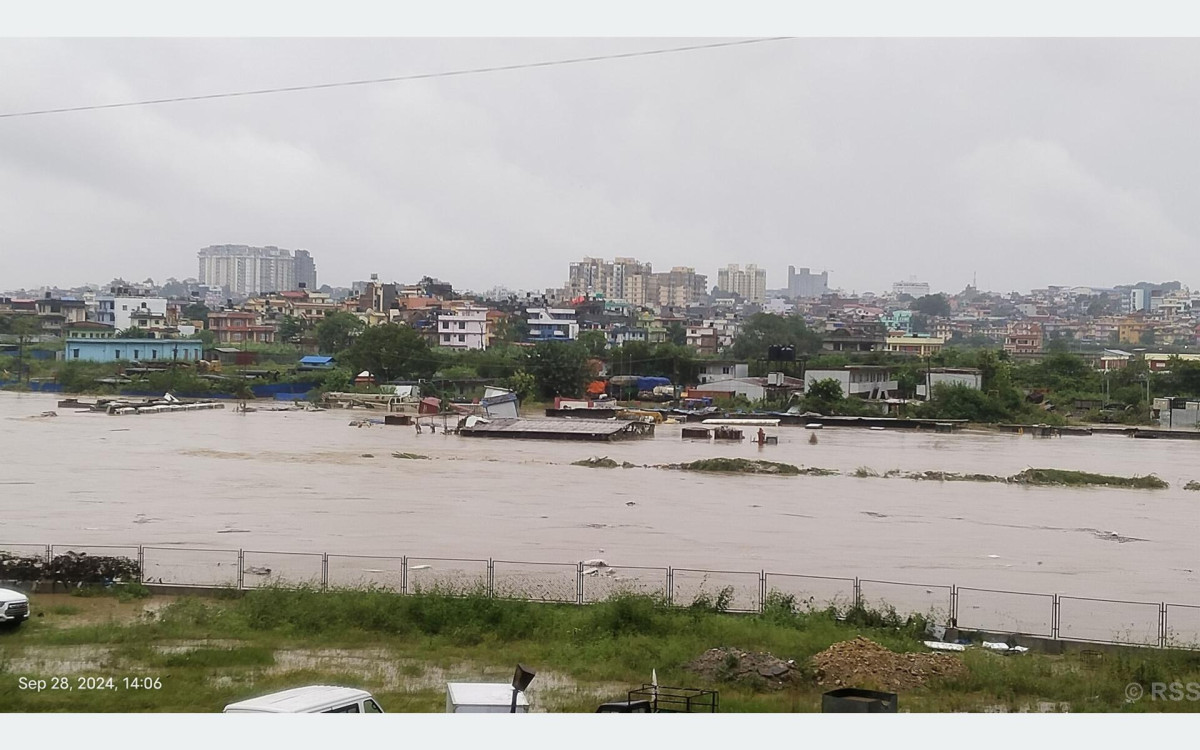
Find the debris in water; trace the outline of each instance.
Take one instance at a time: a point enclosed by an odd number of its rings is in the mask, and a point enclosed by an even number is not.
[[[816,434],[812,433],[810,436],[809,441],[808,439],[809,444],[818,444],[818,439]]]
[[[217,533],[249,533],[249,530],[244,529],[230,528],[226,528],[228,529],[218,530]]]
[[[430,458],[424,455],[412,453],[400,452],[394,452],[391,454],[393,458],[402,459],[423,460],[427,460]]]
[[[245,568],[244,572],[249,574],[266,576],[271,574],[271,569],[266,567],[257,567],[251,566]]]
[[[625,504],[628,506],[632,506],[636,505],[636,502],[632,501],[627,501]]]
[[[608,568],[607,562],[602,559],[590,559],[582,562],[583,567],[598,568]]]
[[[431,565],[418,565],[414,566],[410,566],[409,569],[411,571],[423,570],[427,570],[431,568]]]
[[[368,458],[374,458],[374,455],[369,453],[364,453],[359,455],[361,456],[359,457]]]

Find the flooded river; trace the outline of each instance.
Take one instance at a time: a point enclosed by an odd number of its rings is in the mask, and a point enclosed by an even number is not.
[[[364,412],[216,411],[118,417],[60,409],[56,418],[36,416],[57,406],[55,396],[0,393],[0,543],[185,545],[222,548],[571,562],[600,557],[615,566],[648,565],[846,576],[1200,605],[1200,493],[1183,491],[1184,482],[1200,478],[1200,442],[1097,436],[1048,439],[989,433],[940,434],[825,428],[814,446],[802,427],[779,427],[779,446],[681,441],[679,425],[661,425],[653,439],[612,444],[481,439],[416,433],[412,427],[350,427]],[[1131,475],[1153,473],[1172,483],[1167,491],[1085,488],[1044,488],[846,476],[862,465],[881,473],[890,469],[1012,474],[1031,466]],[[598,455],[642,465],[718,456],[754,457],[839,470],[844,475],[825,477],[700,476],[652,468],[596,469],[571,466],[572,461]],[[396,460],[393,450],[428,455],[431,460]]]

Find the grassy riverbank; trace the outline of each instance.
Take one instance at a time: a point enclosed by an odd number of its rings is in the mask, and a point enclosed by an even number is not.
[[[668,609],[645,597],[627,596],[585,607],[432,595],[398,596],[380,591],[321,593],[265,589],[230,599],[33,596],[34,609],[41,614],[16,632],[0,633],[0,706],[9,711],[217,711],[230,701],[288,687],[321,682],[362,686],[376,694],[387,711],[442,711],[445,680],[507,681],[518,659],[539,671],[529,696],[536,710],[591,712],[601,702],[623,698],[627,690],[647,681],[654,668],[662,684],[720,689],[722,711],[816,711],[826,686],[819,685],[808,660],[832,644],[864,636],[896,652],[922,652],[920,624],[869,612],[853,612],[843,621],[828,613],[796,613],[789,601],[775,597],[763,615],[725,615],[703,601],[690,610]],[[1126,703],[1124,689],[1129,682],[1200,681],[1200,653],[1132,649],[1099,658],[1034,655],[1004,656],[977,650],[960,655],[967,668],[961,676],[900,692],[900,708],[913,711],[1006,710],[1145,711],[1197,710],[1197,703],[1154,701]],[[714,646],[768,652],[796,664],[795,679],[784,689],[690,673],[684,666]],[[20,687],[20,678],[67,678],[74,689],[33,691]],[[115,689],[79,689],[78,677],[114,678]],[[160,689],[124,689],[126,677],[159,678]]]

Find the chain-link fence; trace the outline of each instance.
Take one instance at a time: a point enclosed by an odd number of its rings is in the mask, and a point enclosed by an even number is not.
[[[68,554],[136,560],[142,582],[185,587],[248,589],[276,586],[328,589],[377,588],[403,594],[438,593],[570,604],[597,603],[625,593],[652,596],[674,607],[700,607],[728,612],[759,613],[782,605],[794,611],[835,611],[840,615],[855,607],[906,616],[917,615],[935,623],[998,634],[1025,635],[1090,642],[1200,649],[1200,605],[1127,601],[907,582],[784,573],[639,566],[610,566],[595,560],[571,563],[459,558],[361,555],[166,546],[0,543],[0,555],[47,563]]]

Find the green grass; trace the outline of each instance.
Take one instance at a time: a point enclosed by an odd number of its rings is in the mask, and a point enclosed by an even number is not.
[[[690,471],[737,473],[787,475],[800,475],[803,471],[798,467],[787,463],[737,458],[713,458],[697,460],[689,463],[683,463],[672,467]]]
[[[661,684],[718,688],[723,711],[818,711],[822,689],[810,680],[780,692],[700,678],[683,667],[709,648],[724,646],[772,653],[801,665],[831,644],[863,635],[895,651],[921,651],[923,619],[864,609],[841,612],[799,610],[794,598],[772,592],[760,616],[721,613],[721,595],[697,599],[690,608],[671,608],[652,597],[627,594],[590,606],[544,604],[435,593],[401,596],[380,589],[323,593],[311,590],[261,589],[236,599],[181,598],[160,610],[158,616],[73,624],[65,614],[52,625],[35,619],[17,631],[0,635],[0,706],[10,711],[215,711],[235,700],[303,684],[322,683],[356,685],[372,691],[387,711],[442,711],[444,704],[443,676],[455,670],[477,680],[505,681],[517,661],[533,666],[545,680],[558,679],[564,686],[548,693],[542,708],[591,712],[599,702],[618,699],[657,671]],[[1039,703],[1069,703],[1072,710],[1117,711],[1196,710],[1195,704],[1158,702],[1125,704],[1123,690],[1130,681],[1200,681],[1200,653],[1132,648],[1097,660],[1068,656],[963,654],[970,672],[958,680],[902,693],[900,703],[905,710],[934,711],[1036,708]],[[25,659],[81,659],[81,652],[93,660],[67,676],[160,677],[162,688],[154,691],[30,691],[18,689],[18,677],[54,677],[16,669]],[[358,655],[355,660],[296,661],[296,653]],[[383,677],[374,667],[390,667],[393,677]]]
[[[1045,469],[1029,468],[1009,478],[1011,482],[1038,485],[1080,486],[1085,485],[1124,487],[1142,489],[1165,489],[1169,486],[1167,482],[1153,475],[1125,477],[1106,475],[1087,472],[1056,469]]]

